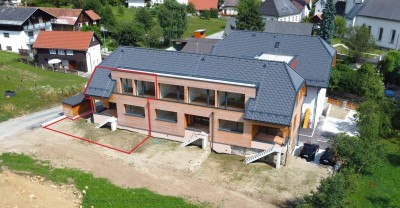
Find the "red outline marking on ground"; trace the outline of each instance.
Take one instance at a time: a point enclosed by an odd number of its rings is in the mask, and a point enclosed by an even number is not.
[[[91,107],[91,111],[88,112],[78,116],[74,118],[66,117],[58,120],[47,125],[42,127],[42,128],[58,133],[83,141],[93,144],[94,144],[113,150],[123,153],[127,154],[131,154],[132,153],[151,137],[151,133],[152,133],[151,129],[150,110],[150,101],[153,100],[157,100],[158,98],[158,78],[157,74],[150,73],[146,72],[142,72],[131,70],[126,70],[115,68],[100,66],[96,66],[92,74],[84,91],[84,95],[86,99],[90,100]],[[98,68],[109,69],[107,70],[114,71],[121,71],[129,73],[143,74],[148,75],[155,76],[155,90],[156,98],[147,98],[148,118],[148,134],[144,140],[143,140],[129,151],[126,151],[93,141],[85,138],[76,136],[68,133],[49,128],[50,126],[55,124],[63,120],[68,119],[74,122],[75,121],[80,118],[82,118],[94,112],[93,99],[86,96],[86,92],[89,85],[92,80],[93,76]]]

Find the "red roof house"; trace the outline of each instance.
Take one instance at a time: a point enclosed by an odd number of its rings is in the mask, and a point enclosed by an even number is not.
[[[189,0],[189,3],[193,3],[197,11],[205,10],[216,9],[218,8],[218,0]]]

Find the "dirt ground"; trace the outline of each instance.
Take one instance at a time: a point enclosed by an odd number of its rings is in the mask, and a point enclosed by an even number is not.
[[[33,156],[38,159],[50,161],[54,166],[75,168],[92,172],[95,176],[107,178],[113,183],[123,187],[145,187],[160,194],[184,197],[194,202],[206,202],[212,207],[275,207],[286,203],[311,192],[318,186],[320,179],[330,174],[331,169],[310,163],[295,157],[290,158],[288,166],[284,166],[277,170],[270,165],[263,163],[256,163],[244,166],[242,157],[231,155],[221,155],[202,150],[196,146],[182,147],[177,143],[161,139],[151,138],[141,147],[130,155],[124,154],[95,145],[84,142],[44,129],[36,129],[29,132],[20,134],[0,141],[0,152],[12,152],[23,153]],[[83,135],[88,129],[68,127],[69,124],[61,124],[56,128],[62,128]],[[130,135],[130,132],[117,130],[116,135]],[[114,145],[124,145],[125,141],[118,140],[122,142]]]
[[[33,176],[25,174],[17,174],[6,169],[2,171],[0,169],[0,207],[5,208],[28,207],[63,207],[67,208],[72,207],[80,207],[82,195],[79,191],[77,191],[73,185],[66,185],[60,186],[52,183],[39,176]]]

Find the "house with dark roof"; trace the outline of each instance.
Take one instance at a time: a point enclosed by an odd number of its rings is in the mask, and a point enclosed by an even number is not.
[[[377,46],[385,48],[398,50],[400,49],[400,45],[399,41],[400,37],[400,14],[398,10],[400,7],[400,1],[396,0],[356,0],[354,1],[347,1],[346,4],[346,9],[345,9],[348,26],[360,26],[365,25],[370,28],[371,33],[375,39]]]
[[[199,38],[189,38],[184,46],[181,51],[183,52],[190,53],[206,54],[210,54],[214,45],[221,40],[219,39]]]
[[[260,4],[259,10],[264,19],[269,20],[273,20],[289,22],[301,22],[302,18],[302,13],[304,12],[298,8],[289,0],[266,0]]]
[[[92,32],[57,31],[41,31],[38,36],[33,46],[36,52],[36,54],[39,64],[48,65],[48,64],[54,67],[59,67],[65,69],[82,71],[83,72],[92,72],[97,65],[102,61],[101,56],[100,39]]]
[[[18,52],[24,55],[28,55],[29,51],[32,49],[32,45],[38,35],[39,31],[44,30],[51,30],[51,24],[55,17],[37,8],[27,7],[0,7],[0,50],[5,50],[18,53]]]
[[[302,35],[312,35],[313,33],[313,29],[314,25],[311,23],[302,23],[286,22],[270,20],[266,20],[264,19],[265,26],[264,27],[264,32],[275,33],[287,34]],[[227,20],[224,31],[223,37],[225,37],[231,33],[236,29],[236,18],[231,17]]]
[[[60,8],[40,7],[40,9],[56,17],[56,19],[52,24],[52,30],[57,31],[80,31],[80,29],[84,26],[98,24],[99,20],[101,19],[99,15],[97,14],[92,10],[85,11],[81,9]]]
[[[302,109],[302,121],[308,108],[310,113],[309,127],[314,128],[318,122],[324,108],[327,88],[329,84],[331,69],[336,63],[336,50],[318,36],[302,35],[282,34],[261,32],[243,31],[234,31],[215,45],[210,55],[214,55],[253,59],[262,59],[271,60],[271,54],[282,57],[286,56],[297,57],[296,66],[295,70],[299,75],[305,79],[307,90],[307,94]]]
[[[218,153],[236,154],[245,156],[254,155],[245,159],[246,164],[261,158],[277,155],[277,167],[286,162],[286,157],[290,157],[296,144],[300,120],[301,108],[306,92],[305,81],[297,72],[297,56],[276,56],[275,54],[265,55],[264,59],[258,59],[242,57],[229,57],[222,55],[210,55],[130,47],[119,47],[108,57],[102,62],[94,72],[85,90],[85,95],[91,99],[101,100],[106,110],[102,111],[101,115],[114,115],[117,119],[118,128],[134,131],[181,142],[183,146],[200,141],[203,148],[209,147]],[[96,112],[93,116],[94,122],[100,124],[104,117],[98,121]]]
[[[239,1],[240,0],[225,0],[223,4],[222,4],[220,9],[222,10],[221,14],[227,16],[232,16],[237,15],[237,12],[236,7]]]

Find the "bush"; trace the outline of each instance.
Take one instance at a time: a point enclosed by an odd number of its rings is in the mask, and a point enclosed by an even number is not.
[[[217,9],[210,9],[210,14],[211,18],[218,18],[218,16],[219,14]]]
[[[206,19],[210,19],[211,18],[211,14],[210,10],[202,10],[200,13],[200,17]]]

